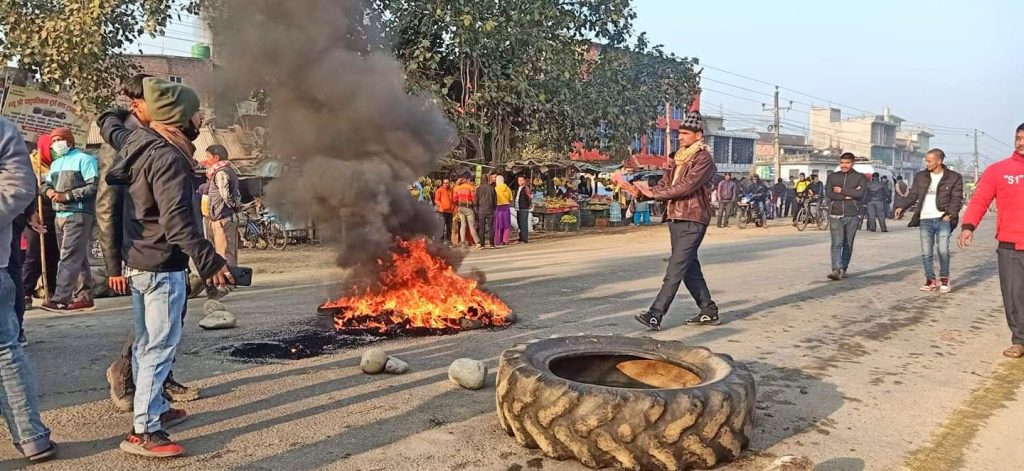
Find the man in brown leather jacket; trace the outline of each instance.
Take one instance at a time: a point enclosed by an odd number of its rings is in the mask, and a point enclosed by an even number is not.
[[[660,330],[662,318],[667,312],[679,288],[680,283],[684,283],[700,309],[700,313],[688,320],[686,324],[705,325],[719,325],[718,307],[711,296],[698,259],[698,249],[704,237],[711,218],[711,201],[712,182],[717,170],[708,147],[703,142],[703,120],[698,112],[688,113],[680,126],[679,135],[680,150],[675,153],[673,171],[652,189],[641,182],[635,187],[636,191],[646,198],[664,202],[670,232],[672,252],[662,287],[650,309],[635,316],[637,321],[654,330]]]

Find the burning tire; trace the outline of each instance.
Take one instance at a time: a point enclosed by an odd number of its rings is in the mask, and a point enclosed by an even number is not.
[[[714,354],[704,347],[693,347],[677,342],[615,336],[573,336],[541,340],[507,350],[501,355],[497,375],[497,412],[502,428],[524,446],[541,449],[547,456],[557,459],[575,458],[590,468],[614,467],[633,470],[661,470],[706,469],[737,458],[748,445],[753,428],[755,389],[752,375],[726,355]]]

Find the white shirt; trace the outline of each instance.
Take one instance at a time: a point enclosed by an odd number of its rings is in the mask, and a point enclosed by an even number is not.
[[[944,217],[944,213],[937,208],[937,193],[939,186],[939,184],[944,174],[944,172],[936,174],[932,172],[931,176],[931,181],[920,212],[920,219],[936,219]]]

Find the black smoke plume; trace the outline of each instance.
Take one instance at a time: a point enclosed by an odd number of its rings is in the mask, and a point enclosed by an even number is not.
[[[210,13],[219,81],[244,94],[263,89],[269,99],[268,136],[273,154],[298,163],[299,172],[286,172],[268,186],[267,203],[286,220],[304,222],[312,217],[323,239],[337,249],[337,264],[365,278],[371,278],[377,260],[386,257],[396,238],[436,235],[441,231],[434,210],[410,197],[408,185],[436,168],[441,157],[455,144],[453,127],[429,98],[407,93],[401,67],[377,40],[379,28],[360,0],[222,0]],[[457,266],[457,259],[447,252],[449,261]]]

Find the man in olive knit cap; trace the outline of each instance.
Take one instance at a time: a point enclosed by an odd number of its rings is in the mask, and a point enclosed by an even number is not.
[[[120,446],[123,451],[144,456],[157,457],[177,456],[184,453],[184,448],[172,441],[165,429],[183,421],[187,415],[185,411],[172,408],[163,396],[161,387],[168,375],[181,334],[181,315],[188,291],[186,272],[191,257],[201,276],[221,288],[234,283],[225,261],[204,237],[194,217],[192,159],[195,149],[192,141],[198,136],[201,119],[198,96],[191,88],[152,77],[143,80],[143,90],[151,124],[131,131],[124,125],[130,112],[116,108],[101,115],[98,120],[104,140],[118,151],[122,158],[106,176],[107,184],[125,186],[122,251],[131,288],[135,329],[132,364],[135,386],[133,429]]]

